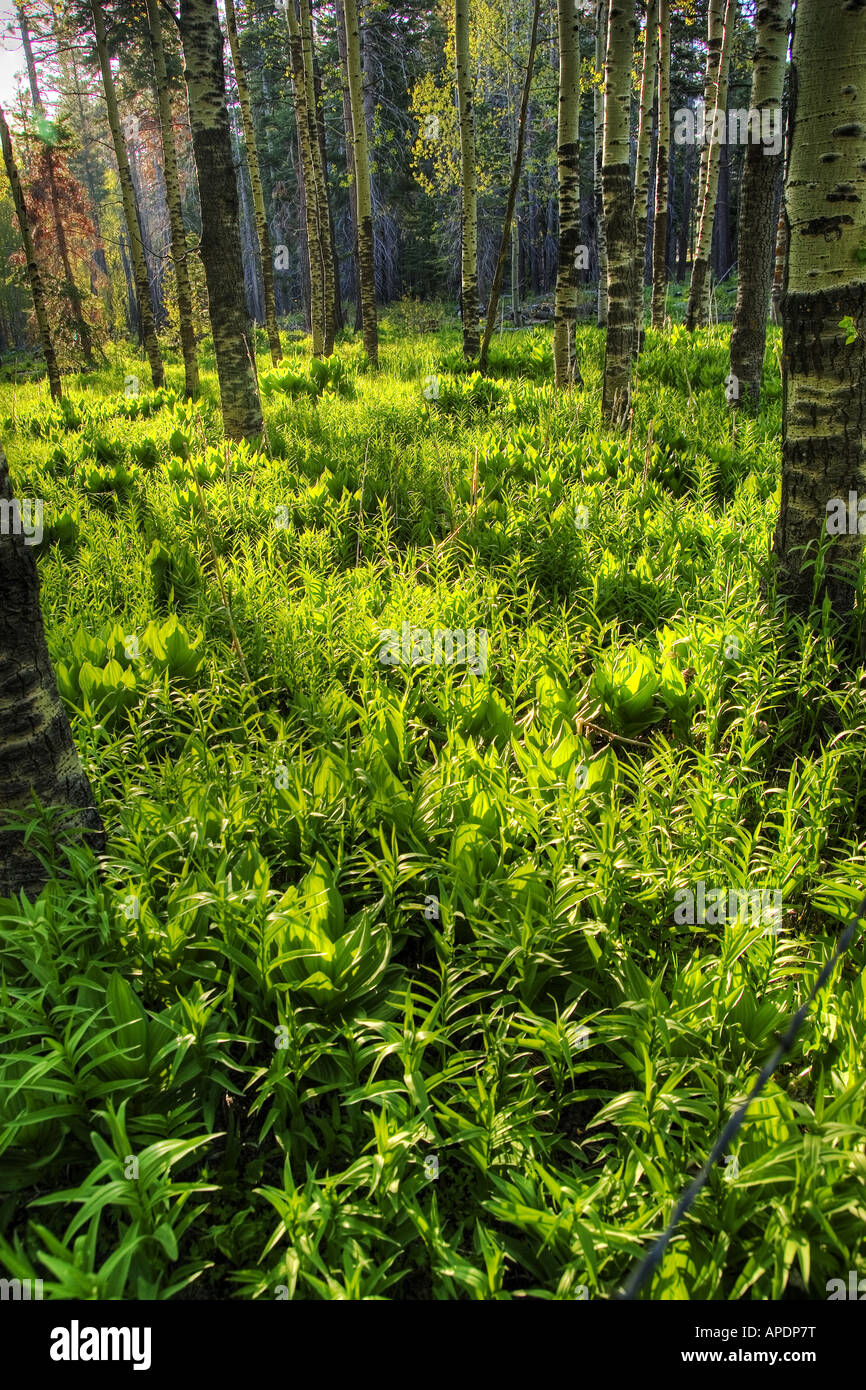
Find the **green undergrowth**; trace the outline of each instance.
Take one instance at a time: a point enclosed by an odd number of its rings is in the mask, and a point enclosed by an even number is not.
[[[773,333],[760,415],[733,422],[725,403],[729,331],[646,333],[630,432],[605,430],[598,415],[604,339],[594,326],[577,330],[582,389],[554,394],[548,330],[498,334],[486,378],[464,370],[456,329],[414,336],[384,324],[379,374],[348,337],[327,365],[293,342],[277,371],[259,356],[268,439],[261,453],[222,440],[212,357],[199,407],[184,404],[178,364],[157,393],[134,358],[67,383],[64,404],[51,408],[44,383],[0,386],[0,422],[18,497],[43,499],[42,600],[57,678],[109,835],[101,874],[87,854],[55,852],[51,816],[34,809],[32,836],[55,876],[38,901],[0,904],[0,1259],[10,1276],[43,1278],[46,1298],[611,1298],[664,1223],[827,957],[862,886],[866,684],[837,662],[840,635],[824,612],[795,620],[777,603],[769,550],[779,499],[781,401]],[[646,1296],[664,1299],[825,1298],[826,1281],[863,1265],[865,954],[859,942],[811,1011],[792,1050],[670,1244]],[[781,893],[779,930],[739,914],[690,924],[676,906],[699,886]]]

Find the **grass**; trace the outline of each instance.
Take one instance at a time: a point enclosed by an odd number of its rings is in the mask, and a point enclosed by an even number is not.
[[[839,924],[862,892],[866,673],[839,665],[840,633],[826,612],[789,618],[776,598],[769,548],[778,505],[781,398],[772,330],[761,415],[733,426],[725,401],[728,330],[647,332],[628,437],[605,431],[598,415],[604,341],[594,326],[578,329],[582,391],[555,394],[547,329],[495,337],[487,380],[464,371],[456,329],[415,336],[385,322],[378,376],[348,334],[327,371],[294,342],[279,373],[260,359],[268,445],[262,455],[222,441],[212,352],[204,351],[201,407],[182,404],[182,366],[169,356],[167,390],[147,392],[143,363],[120,355],[103,371],[69,381],[63,410],[49,407],[44,383],[0,385],[0,420],[18,496],[44,498],[46,532],[39,560],[50,651],[110,838],[101,876],[86,855],[55,850],[50,817],[34,811],[33,836],[56,876],[38,901],[1,903],[0,1260],[11,1276],[43,1278],[46,1298],[574,1299],[612,1297],[659,1230],[835,944]],[[731,1163],[712,1175],[643,1295],[654,1299],[824,1298],[827,1280],[863,1272],[866,974],[858,941],[742,1129]],[[780,931],[738,913],[690,924],[676,906],[699,886],[782,893]],[[485,661],[409,664],[441,632],[486,634]],[[124,396],[124,378],[138,373],[140,395]]]

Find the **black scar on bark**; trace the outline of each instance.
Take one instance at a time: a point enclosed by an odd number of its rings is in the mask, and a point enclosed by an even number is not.
[[[826,217],[814,219],[803,226],[800,230],[802,236],[823,236],[826,241],[841,239],[843,227],[853,225],[854,219],[850,216],[841,216],[830,218]]]

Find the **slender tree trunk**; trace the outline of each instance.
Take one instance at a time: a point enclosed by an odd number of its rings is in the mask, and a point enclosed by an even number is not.
[[[657,85],[659,37],[659,0],[649,0],[647,14],[639,107],[639,122],[635,182],[635,322],[632,349],[633,356],[637,357],[641,349],[644,325],[644,285],[651,165],[654,96]]]
[[[773,278],[776,186],[784,152],[773,154],[769,145],[750,143],[746,150],[740,196],[738,248],[738,293],[731,338],[731,371],[739,383],[739,395],[732,403],[759,406],[768,314]],[[792,0],[761,0],[756,13],[756,33],[750,110],[773,113],[781,133],[781,113]]]
[[[52,220],[58,252],[63,270],[64,280],[64,292],[68,301],[73,324],[79,340],[85,363],[88,367],[94,366],[93,340],[91,330],[84,313],[82,298],[72,269],[65,229],[62,218],[56,172],[56,155],[50,143],[45,142],[45,152]],[[27,18],[22,0],[16,0],[16,5],[33,106],[40,121],[45,122],[45,110],[41,95]]]
[[[706,304],[708,299],[710,259],[719,178],[721,143],[718,137],[717,127],[724,119],[726,111],[728,75],[732,38],[737,14],[737,0],[726,0],[717,79],[713,87],[715,101],[712,111],[706,111],[712,122],[706,149],[705,177],[696,250],[692,270],[689,300],[686,317],[686,327],[690,332],[706,322]]]
[[[580,242],[580,154],[579,131],[580,95],[579,84],[580,62],[580,27],[579,12],[573,0],[557,0],[557,17],[560,55],[557,132],[557,163],[559,206],[559,237],[557,275],[554,310],[554,342],[553,347],[555,384],[562,388],[571,381],[577,302],[577,255]]]
[[[83,838],[97,854],[105,849],[104,833],[91,790],[76,752],[66,712],[57,689],[46,642],[39,600],[39,579],[33,550],[14,523],[0,528],[0,701],[0,823],[8,817],[26,821],[34,794],[45,807],[63,811],[65,824],[58,826],[60,846],[80,843]],[[0,829],[0,899],[22,892],[34,899],[45,884],[47,876],[24,830],[6,826]],[[7,517],[15,518],[12,487],[5,455],[0,447],[0,506]]]
[[[378,331],[375,286],[375,257],[372,212],[372,193],[370,177],[368,136],[364,104],[360,27],[356,0],[343,0],[345,26],[346,70],[352,129],[352,163],[354,171],[362,327],[365,352],[373,367],[378,366]]]
[[[185,393],[188,398],[196,398],[199,392],[199,376],[186,239],[184,227],[170,95],[167,78],[161,22],[157,0],[146,0],[149,35],[154,67],[167,203],[170,225],[171,243],[176,285],[180,336],[185,372]]]
[[[670,45],[671,41],[670,18],[670,0],[659,0],[659,69],[658,92],[658,139],[656,173],[655,220],[653,243],[653,268],[652,327],[658,329],[664,326],[667,294],[667,253],[669,206],[670,105]]]
[[[607,38],[609,0],[598,0],[596,23],[594,107],[594,191],[597,233],[597,251],[599,272],[597,326],[606,329],[608,318],[608,261],[606,231],[604,212],[602,170],[603,162],[604,106],[604,73]]]
[[[775,539],[782,587],[797,608],[807,609],[815,587],[819,603],[823,592],[840,618],[849,618],[857,592],[857,571],[863,560],[866,463],[866,271],[863,260],[866,226],[866,6],[845,0],[796,0],[790,88],[789,158],[785,200],[790,247],[783,305],[783,453],[781,506]],[[823,579],[815,570],[817,545],[830,536]],[[854,331],[847,334],[841,320],[851,319]]]
[[[309,0],[299,0],[299,14],[305,90],[305,100],[309,129],[311,156],[311,170],[315,195],[314,206],[320,255],[322,262],[323,308],[323,356],[329,357],[333,350],[335,330],[334,317],[334,271],[330,237],[328,196],[317,130],[313,53],[312,24]],[[307,188],[309,198],[310,188],[309,182]]]
[[[785,202],[783,193],[779,214],[775,247],[775,256],[771,303],[771,320],[774,325],[781,325],[782,321],[781,306],[784,288],[784,277],[788,251],[788,227],[785,212]]]
[[[224,0],[227,32],[237,88],[246,150],[247,163],[253,200],[263,294],[265,323],[272,363],[275,367],[283,359],[276,318],[274,291],[274,260],[260,173],[259,158],[250,95],[239,42],[234,0]],[[157,0],[148,0],[148,6],[155,6]]]
[[[329,184],[326,135],[323,104],[321,75],[318,59],[314,54],[313,61],[316,128],[320,159],[323,172],[327,209],[327,225],[332,271],[333,321],[335,334],[344,327],[341,291],[340,269],[331,196]]]
[[[348,78],[348,56],[345,13],[342,0],[335,0],[337,42],[341,74],[341,93],[343,124],[345,135],[345,153],[347,177],[349,181],[349,205],[352,240],[352,277],[355,312],[355,331],[361,330],[363,321],[361,307],[359,254],[358,249],[358,221],[356,176],[354,162],[354,133],[351,101]]]
[[[233,165],[229,121],[226,105],[223,42],[215,0],[181,0],[180,21],[190,118],[202,216],[201,256],[205,272],[225,434],[229,439],[260,441],[263,423],[250,328],[245,306],[237,182]]]
[[[485,371],[490,341],[494,330],[499,298],[522,168],[526,121],[536,50],[540,0],[535,0],[534,7],[529,51],[519,113],[517,139],[511,178],[497,261],[490,294],[485,330],[480,352],[480,368]],[[512,243],[512,299],[516,293],[516,257]]]
[[[164,384],[164,369],[156,330],[138,209],[122,131],[114,83],[108,52],[103,11],[101,0],[91,0],[95,36],[105,96],[106,110],[116,158],[136,291],[140,330],[150,367],[154,387],[159,388]]]
[[[627,417],[630,405],[631,350],[634,327],[635,213],[631,184],[629,138],[632,58],[635,33],[635,8],[632,0],[611,0],[606,54],[603,171],[604,212],[607,232],[609,305],[605,355],[602,416],[606,422],[621,425]]]
[[[312,125],[307,100],[307,90],[301,28],[294,6],[294,0],[289,0],[286,9],[290,37],[289,44],[293,78],[293,95],[303,174],[305,215],[306,221],[310,278],[311,320],[314,356],[319,357],[324,353],[326,330],[325,284],[324,259],[319,232],[315,173],[313,167],[313,142],[311,136]]]
[[[2,109],[0,109],[0,138],[7,177],[9,182],[25,255],[26,273],[33,301],[39,336],[48,376],[51,398],[58,401],[62,395],[61,380],[52,338],[40,270],[35,256],[24,197],[7,123]]]
[[[464,357],[470,361],[478,356],[480,345],[479,304],[477,269],[477,189],[473,84],[470,69],[469,34],[469,0],[454,0],[456,71],[460,140],[461,176],[461,299]]]

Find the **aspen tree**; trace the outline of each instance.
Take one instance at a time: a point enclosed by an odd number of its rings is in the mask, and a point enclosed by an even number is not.
[[[788,164],[784,203],[790,241],[783,301],[783,418],[781,507],[775,538],[781,585],[795,606],[806,609],[816,588],[842,618],[850,615],[857,589],[857,571],[863,560],[865,522],[858,499],[866,493],[866,6],[846,0],[797,0],[793,34]],[[814,571],[819,542],[830,538],[824,573]]]
[[[605,352],[602,416],[606,422],[621,425],[627,417],[630,405],[630,385],[634,323],[635,211],[631,179],[629,140],[632,57],[635,37],[635,9],[633,0],[610,0],[605,72],[605,107],[602,175],[608,258],[608,285],[609,305]]]
[[[578,291],[577,249],[580,243],[580,160],[579,129],[580,97],[580,20],[575,0],[557,0],[557,18],[559,42],[559,76],[557,130],[557,158],[559,217],[558,261],[554,313],[554,372],[556,385],[562,387],[571,381]]]
[[[732,404],[748,404],[756,409],[759,403],[774,266],[776,219],[775,214],[776,188],[784,156],[782,147],[775,154],[767,143],[750,142],[746,149],[741,187],[738,244],[738,292],[731,337],[731,371],[739,384],[739,392]],[[774,118],[781,134],[781,114],[792,0],[761,0],[757,10],[750,109],[764,119],[767,112]]]
[[[658,132],[653,243],[653,281],[651,322],[654,329],[664,325],[667,293],[667,244],[669,209],[669,161],[671,130],[670,109],[671,49],[670,0],[659,0]]]
[[[273,252],[268,224],[261,178],[257,143],[248,83],[241,53],[234,0],[224,0],[227,32],[237,88],[245,142],[247,163],[252,194],[262,282],[266,330],[272,362],[275,367],[283,358],[276,318],[274,287],[274,273]],[[148,6],[155,5],[156,0],[148,0]]]
[[[707,144],[705,150],[705,179],[703,184],[697,241],[692,269],[689,298],[685,322],[688,330],[692,331],[705,323],[709,291],[710,259],[719,178],[722,128],[725,120],[729,68],[732,38],[737,12],[737,0],[726,0],[717,74],[711,89],[714,99],[713,110],[706,109],[705,113],[710,119]]]
[[[222,34],[215,0],[181,0],[180,21],[193,148],[201,203],[202,229],[200,251],[205,274],[225,433],[229,439],[260,441],[263,425],[250,326],[245,303],[239,202],[226,100]]]
[[[170,95],[167,77],[161,19],[157,0],[146,0],[148,29],[154,70],[163,158],[163,167],[170,226],[171,244],[177,294],[179,328],[185,375],[185,393],[188,398],[197,397],[199,390],[199,373],[192,305],[192,296],[178,172],[177,154],[173,126]]]
[[[358,256],[362,329],[365,352],[373,365],[378,366],[378,331],[375,284],[374,238],[372,216],[372,192],[370,178],[368,138],[363,98],[363,79],[361,57],[361,41],[357,0],[343,0],[345,23],[346,65],[352,128],[352,160],[357,214]]]
[[[131,259],[141,336],[150,366],[153,385],[158,389],[164,384],[165,374],[155,324],[138,207],[122,130],[113,76],[110,63],[103,10],[101,0],[91,0],[92,17],[105,98],[106,112],[117,163],[123,210]]]
[[[455,32],[455,60],[459,123],[461,180],[461,303],[464,357],[469,360],[477,358],[480,348],[479,302],[477,271],[477,188],[473,83],[470,71],[469,26],[469,0],[454,0]]]

